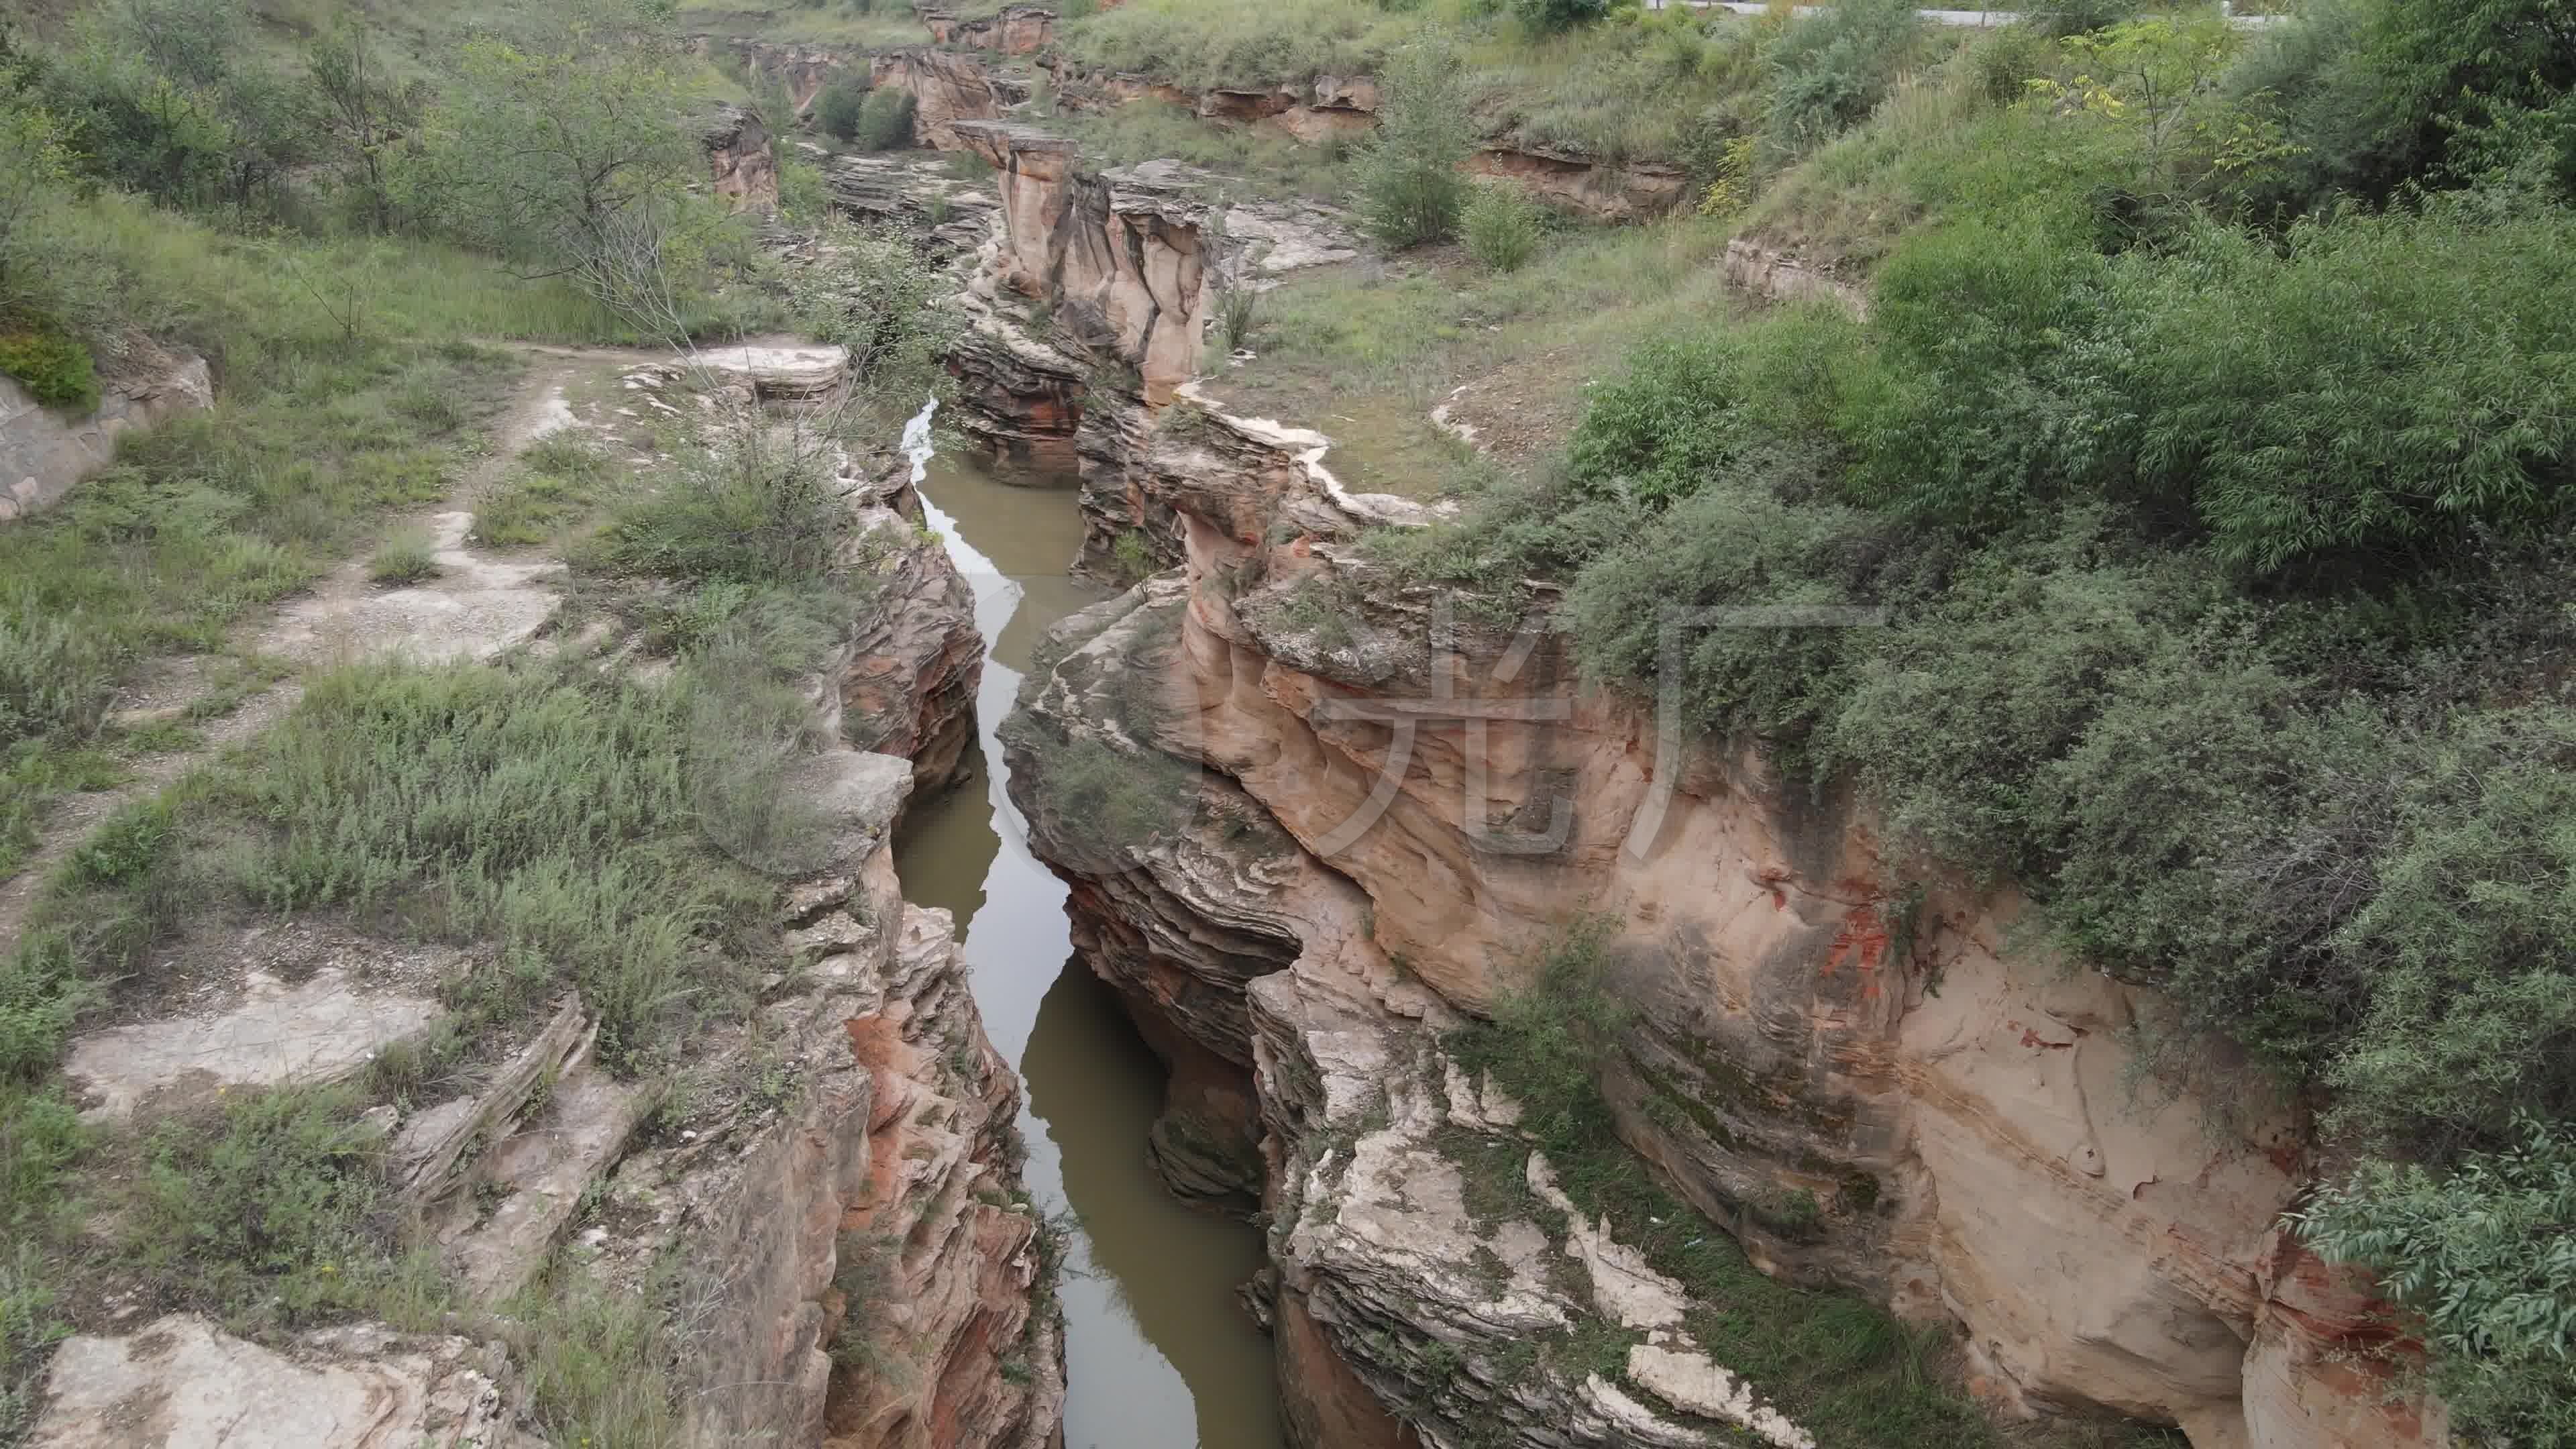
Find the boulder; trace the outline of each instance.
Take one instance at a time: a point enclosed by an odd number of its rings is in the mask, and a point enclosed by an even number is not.
[[[242,1340],[191,1314],[172,1314],[128,1335],[77,1334],[56,1349],[45,1383],[46,1406],[28,1441],[30,1449],[414,1449],[423,1444],[472,1444],[484,1449],[540,1449],[545,1441],[514,1426],[500,1388],[508,1367],[465,1339],[411,1337],[365,1324],[307,1336],[280,1352]]]
[[[206,361],[193,355],[146,348],[129,368],[130,375],[103,382],[101,402],[84,413],[71,413],[40,403],[15,380],[0,374],[0,525],[21,518],[57,502],[81,480],[112,462],[118,436],[130,430],[150,427],[174,415],[212,406],[213,388]]]

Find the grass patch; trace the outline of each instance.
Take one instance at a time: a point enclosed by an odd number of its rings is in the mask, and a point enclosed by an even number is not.
[[[222,650],[235,622],[317,580],[373,531],[386,513],[444,499],[519,370],[515,359],[480,347],[320,343],[260,350],[268,365],[205,413],[183,416],[125,442],[115,465],[84,483],[58,507],[0,533],[0,824],[0,877],[31,844],[47,801],[83,773],[72,758],[95,741],[118,683],[153,654]],[[405,405],[428,391],[445,400],[436,412]]]
[[[505,1311],[527,1328],[518,1367],[532,1399],[535,1418],[555,1445],[661,1449],[680,1443],[681,1418],[668,1319],[651,1299],[617,1292],[573,1264],[561,1261],[544,1278],[506,1305]]]
[[[369,579],[383,587],[404,587],[424,582],[439,575],[434,536],[428,529],[414,526],[398,531],[377,551],[369,566]]]
[[[441,1299],[436,1250],[403,1251],[385,1135],[360,1119],[365,1100],[354,1088],[291,1088],[226,1094],[231,1100],[157,1123],[140,1145],[139,1176],[120,1216],[119,1266],[139,1273],[164,1309],[189,1308],[214,1314],[237,1331],[290,1330],[353,1311],[387,1315],[400,1303]]]

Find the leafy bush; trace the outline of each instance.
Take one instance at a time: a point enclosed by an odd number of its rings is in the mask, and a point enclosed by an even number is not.
[[[1561,31],[1600,20],[1610,12],[1609,0],[1512,0],[1512,12],[1532,31],[1543,34]]]
[[[1543,236],[1544,218],[1538,207],[1506,184],[1477,187],[1463,209],[1461,220],[1462,239],[1471,258],[1495,273],[1515,271],[1527,263],[1535,253]]]
[[[97,405],[100,397],[91,351],[76,339],[49,327],[9,327],[0,322],[0,372],[19,380],[39,402],[75,410],[86,410]]]
[[[2576,1234],[2576,1131],[2528,1114],[2515,1121],[2509,1145],[2472,1155],[2447,1174],[2413,1166],[2370,1164],[2345,1181],[2321,1188],[2297,1219],[2310,1243],[2330,1259],[2374,1267],[2388,1292],[2420,1315],[2435,1387],[2450,1409],[2453,1431],[2478,1442],[2560,1449],[2576,1444],[2576,1385],[2566,1366],[2576,1354]]]
[[[1767,133],[1775,158],[1801,155],[1865,118],[1890,91],[1902,67],[1918,51],[1926,30],[1911,0],[1842,0],[1789,28],[1764,57],[1773,71]]]
[[[2025,221],[1937,227],[1906,242],[1880,271],[1871,331],[1875,346],[1839,379],[1843,394],[1839,428],[1854,451],[1853,496],[1912,523],[1989,531],[2005,526],[2044,502],[2097,491],[2130,442],[2123,427],[2134,405],[2121,388],[2127,353],[2112,332],[2101,257]]]
[[[859,134],[863,110],[869,98],[869,88],[852,78],[835,79],[820,92],[812,105],[815,124],[826,134],[846,143],[855,141]]]
[[[1381,76],[1382,99],[1378,123],[1355,159],[1362,224],[1380,244],[1396,250],[1446,240],[1455,230],[1468,186],[1457,169],[1473,149],[1474,138],[1456,54],[1447,46],[1425,38],[1401,49]]]
[[[821,580],[843,561],[852,526],[827,440],[809,435],[779,436],[763,422],[748,418],[697,439],[654,491],[620,501],[594,552],[597,561],[613,571],[695,582],[722,580],[754,585]]]
[[[2457,722],[2440,744],[2394,770],[2393,844],[2375,863],[2376,891],[2337,931],[2334,944],[2364,976],[2369,1007],[2325,1076],[2338,1091],[2334,1119],[2357,1137],[2405,1142],[2489,1140],[2506,1132],[2508,1114],[2528,1111],[2559,1121],[2576,1114],[2576,907],[2576,724],[2561,709],[2543,706],[2476,714]]]
[[[848,140],[862,151],[879,152],[907,148],[914,144],[914,127],[918,100],[910,91],[891,87],[879,87],[868,92],[855,120]]]
[[[2188,251],[2169,265],[2140,261],[2120,273],[2119,305],[2137,320],[2126,384],[2139,411],[2140,486],[2150,497],[2190,497],[2225,559],[2268,574],[2305,560],[2415,558],[2456,547],[2465,527],[2526,531],[2565,517],[2576,445],[2576,420],[2554,402],[2576,384],[2576,311],[2559,304],[2576,288],[2576,217],[2561,212],[2485,224],[2450,206],[2420,217],[2360,217],[2294,228],[2285,251],[2211,226],[2195,230]]]
[[[893,430],[933,395],[946,396],[951,384],[943,359],[961,323],[957,312],[943,304],[949,284],[901,235],[835,223],[825,226],[826,254],[809,268],[795,289],[797,324],[811,336],[849,350],[851,383],[874,426]]]

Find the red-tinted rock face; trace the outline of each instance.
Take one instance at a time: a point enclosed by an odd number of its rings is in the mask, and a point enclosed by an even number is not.
[[[1011,5],[988,17],[959,17],[940,9],[922,9],[919,14],[935,43],[994,51],[1011,56],[1033,54],[1053,43],[1056,11],[1032,5]]]
[[[1420,1382],[1437,1344],[1508,1338],[1537,1299],[1447,1299],[1422,1214],[1448,1181],[1424,1134],[1442,1108],[1406,1094],[1387,1118],[1364,1107],[1388,1077],[1439,1070],[1419,1024],[1491,1006],[1530,945],[1580,912],[1617,921],[1602,976],[1634,1016],[1621,1061],[1605,1084],[1626,1142],[1775,1273],[1848,1288],[1963,1331],[1973,1383],[2005,1416],[2086,1411],[2182,1425],[2203,1449],[2409,1449],[2443,1442],[2439,1411],[2386,1397],[2410,1356],[2367,1295],[2282,1243],[2273,1226],[2309,1180],[2308,1125],[2294,1112],[2256,1109],[2217,1071],[2166,1096],[2131,1094],[2129,1030],[2163,1010],[2155,995],[2016,946],[2017,895],[1935,884],[1905,933],[1879,883],[1892,877],[1866,814],[1779,784],[1756,755],[1660,748],[1649,710],[1583,690],[1544,624],[1504,679],[1510,632],[1466,630],[1451,657],[1430,648],[1436,591],[1395,586],[1346,545],[1364,521],[1400,521],[1412,504],[1349,495],[1331,478],[1321,437],[1201,411],[1185,425],[1135,427],[1115,482],[1132,517],[1167,519],[1185,568],[1131,596],[1125,616],[1066,627],[1088,638],[1029,705],[1056,730],[1202,763],[1296,843],[1290,853],[1249,856],[1219,829],[1187,828],[1109,874],[1071,850],[1048,855],[1080,883],[1103,968],[1147,980],[1129,999],[1180,1029],[1232,1019],[1222,1000],[1152,987],[1158,969],[1214,985],[1205,934],[1268,920],[1295,935],[1294,959],[1247,979],[1283,1303],[1302,1302],[1333,1354],[1401,1416],[1459,1411]],[[1157,670],[1163,723],[1096,734],[1124,698],[1112,660]],[[1648,1442],[1619,1403],[1574,1396],[1556,1411],[1600,1414],[1602,1442]],[[1792,1231],[1744,1210],[1801,1192],[1819,1211]],[[1708,1377],[1656,1352],[1629,1366],[1680,1389]],[[1446,698],[1400,750],[1384,714]],[[1495,849],[1493,832],[1542,832],[1561,817],[1562,839],[1534,851]],[[1299,601],[1332,580],[1340,603],[1328,632]],[[1046,752],[1036,749],[1012,780],[1043,802]]]
[[[876,55],[869,70],[871,86],[907,91],[915,98],[914,143],[942,150],[964,149],[953,127],[959,122],[996,120],[1005,108],[1027,98],[1024,89],[1006,78],[992,75],[976,57],[967,54],[923,48],[908,48]]]

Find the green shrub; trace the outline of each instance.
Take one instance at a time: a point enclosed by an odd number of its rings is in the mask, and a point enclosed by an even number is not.
[[[2368,1010],[2325,1076],[2338,1091],[2333,1120],[2353,1136],[2402,1142],[2491,1140],[2506,1133],[2510,1113],[2537,1112],[2554,1121],[2576,1115],[2576,880],[2576,726],[2563,709],[2547,705],[2475,714],[2456,722],[2439,744],[2395,772],[2394,843],[2375,863],[2376,891],[2336,932],[2334,944],[2365,978]]]
[[[823,89],[814,102],[813,115],[817,126],[826,134],[846,143],[856,141],[860,133],[864,110],[870,98],[869,88],[854,80],[845,78],[835,80]]]
[[[1525,265],[1537,251],[1543,234],[1544,218],[1539,208],[1506,184],[1479,186],[1464,206],[1461,218],[1461,236],[1470,257],[1493,272],[1512,272]]]
[[[1558,32],[1600,20],[1610,12],[1609,0],[1512,0],[1512,12],[1530,30],[1542,34]]]
[[[2294,228],[2284,250],[2253,236],[2202,226],[2173,260],[2137,258],[2117,274],[2117,305],[2135,327],[2123,386],[2138,414],[2139,487],[2154,498],[2189,498],[2227,560],[2263,574],[2310,562],[2420,558],[2459,548],[2466,530],[2530,531],[2562,520],[2576,492],[2576,416],[2560,404],[2576,383],[2576,275],[2576,214],[2558,211],[2487,223],[2463,207],[2437,206],[2424,215],[2357,216]]]
[[[793,292],[797,323],[806,334],[849,350],[851,387],[870,424],[894,432],[933,395],[945,395],[951,382],[943,359],[961,323],[954,309],[940,305],[950,285],[901,235],[831,222],[823,229],[828,253],[809,267]]]
[[[1936,228],[1906,241],[1879,271],[1870,330],[1876,345],[1838,379],[1843,395],[1839,426],[1855,455],[1850,484],[1856,499],[1918,524],[1986,531],[2002,528],[2056,498],[2093,494],[2135,445],[2125,429],[2134,405],[2122,386],[2127,352],[2113,331],[2100,256],[2033,223],[1975,223]]]
[[[1362,145],[1355,163],[1363,227],[1381,244],[1393,250],[1446,240],[1455,230],[1468,185],[1457,170],[1473,149],[1474,139],[1457,57],[1452,48],[1427,38],[1407,45],[1392,58],[1381,79],[1383,97],[1377,126]]]
[[[1890,92],[1902,67],[1920,50],[1927,30],[1911,0],[1842,0],[1789,27],[1764,56],[1773,73],[1766,132],[1775,159],[1801,155],[1864,119]]]
[[[72,410],[86,410],[97,405],[100,396],[91,353],[82,343],[56,329],[0,324],[0,372],[20,381],[39,402]]]
[[[2576,1350],[2576,1257],[2568,1226],[2576,1220],[2576,1134],[2564,1124],[2526,1115],[2516,1121],[2507,1144],[2471,1156],[2449,1173],[2376,1162],[2319,1191],[2297,1219],[2308,1240],[2330,1259],[2378,1269],[2383,1287],[2418,1315],[2432,1364],[2432,1384],[2449,1409],[2453,1430],[2473,1442],[2564,1449],[2576,1444],[2576,1382],[2567,1371]]]
[[[888,87],[879,87],[869,92],[861,106],[849,140],[862,151],[879,152],[908,148],[915,143],[914,130],[917,101],[911,91]]]
[[[1713,482],[1647,520],[1585,567],[1566,598],[1565,614],[1585,668],[1597,678],[1624,679],[1677,693],[1684,728],[1754,732],[1793,759],[1846,686],[1854,629],[1751,625],[1692,626],[1668,641],[1664,622],[1670,609],[1844,607],[1862,600],[1855,587],[1869,582],[1856,563],[1882,551],[1869,518],[1835,505],[1788,503],[1751,477],[1793,474],[1815,463],[1764,450],[1747,456],[1740,472]],[[1668,642],[1680,651],[1667,661]]]
[[[826,438],[807,435],[785,436],[755,420],[720,428],[692,443],[674,465],[662,471],[660,486],[620,501],[590,556],[609,571],[699,583],[721,580],[760,586],[824,579],[842,560],[853,529]]]

